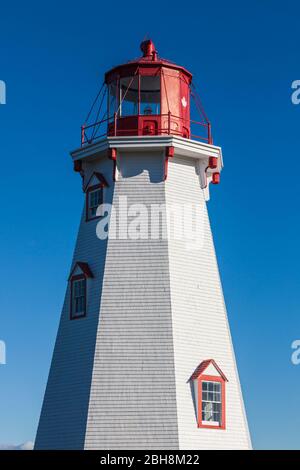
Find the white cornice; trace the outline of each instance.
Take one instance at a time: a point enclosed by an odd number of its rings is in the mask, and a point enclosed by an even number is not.
[[[108,149],[113,148],[119,149],[124,152],[131,151],[139,151],[164,150],[165,147],[174,146],[176,156],[182,156],[199,160],[205,160],[212,156],[218,158],[218,170],[220,171],[223,166],[222,153],[221,148],[217,146],[181,137],[169,135],[164,136],[134,136],[112,137],[108,137],[100,141],[82,147],[71,152],[71,155],[74,161],[80,159],[92,160],[93,159],[105,155]]]

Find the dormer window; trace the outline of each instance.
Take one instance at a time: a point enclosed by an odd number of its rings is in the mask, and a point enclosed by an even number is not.
[[[96,187],[95,190],[93,187],[88,190],[88,199],[89,197],[88,205],[88,209],[89,213],[88,214],[88,218],[90,219],[95,217],[98,207],[102,204],[103,200],[103,189],[101,186],[100,188]]]
[[[199,428],[221,429],[225,429],[226,414],[225,411],[225,388],[227,379],[221,370],[213,359],[209,359],[201,362],[194,372],[190,379],[191,383],[197,417],[197,424]]]
[[[104,188],[109,187],[103,175],[100,173],[93,173],[88,182],[85,189],[86,195],[86,221],[92,220],[101,216],[98,209],[104,202]]]
[[[202,404],[201,408],[202,416],[202,424],[212,425],[220,427],[222,424],[222,383],[214,380],[208,381],[202,380],[201,384],[202,386]]]
[[[69,278],[70,284],[70,320],[81,318],[87,316],[87,290],[88,284],[87,279],[94,277],[87,263],[81,262],[77,262],[74,267]]]
[[[73,278],[71,284],[72,288],[71,301],[71,317],[72,319],[81,317],[86,316],[86,280],[85,276],[81,276],[77,278]]]

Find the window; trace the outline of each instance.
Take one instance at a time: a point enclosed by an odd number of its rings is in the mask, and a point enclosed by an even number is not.
[[[78,276],[74,276],[71,280],[71,319],[80,318],[86,316],[86,278],[83,274]]]
[[[221,427],[222,422],[222,418],[221,414],[222,410],[221,386],[221,382],[207,381],[202,381],[202,424],[214,424]]]
[[[206,375],[201,375],[198,379],[197,389],[198,387],[198,427],[205,428],[203,427],[219,429],[225,429],[225,381],[222,377]]]
[[[102,201],[102,188],[94,190],[93,190],[89,192],[89,204],[90,216],[95,216],[97,211],[98,206],[101,205]]]
[[[87,287],[89,280],[94,277],[88,263],[80,261],[77,261],[74,265],[69,277],[68,280],[70,283],[70,320],[85,317],[87,313]]]
[[[140,102],[140,114],[145,115],[155,115],[160,114],[160,76],[140,76],[141,84],[141,88],[140,93],[141,97]]]
[[[97,208],[103,204],[104,194],[104,188],[107,188],[109,186],[103,174],[98,172],[93,172],[84,187],[84,191],[86,194],[86,221],[92,220],[101,216],[101,214],[97,213]]]
[[[140,114],[143,115],[156,115],[160,114],[160,104],[161,100],[160,91],[160,76],[133,76],[131,77],[125,77],[120,79],[119,101],[120,103],[119,115],[122,117],[127,116],[131,116]],[[112,111],[116,110],[115,91],[115,83],[110,85],[109,92],[109,113],[112,117]]]
[[[115,79],[108,87],[108,112],[109,120],[112,121],[114,117],[114,113],[117,112],[118,104],[118,91],[117,82]]]
[[[120,79],[120,116],[129,116],[138,114],[138,107],[139,85],[139,80],[137,75],[133,77],[128,77]]]
[[[90,220],[94,219],[98,217],[97,212],[98,207],[103,203],[103,187],[98,185],[97,186],[93,186],[88,189],[86,193],[86,220]]]
[[[213,359],[207,359],[209,360],[202,361],[195,370],[190,379],[191,388],[198,428],[225,429],[225,389],[227,378]]]

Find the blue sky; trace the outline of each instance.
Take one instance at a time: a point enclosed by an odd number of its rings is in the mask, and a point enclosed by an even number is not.
[[[7,365],[0,367],[0,443],[18,443],[34,439],[52,352],[83,200],[80,178],[74,173],[68,151],[79,146],[80,126],[101,83],[104,72],[111,66],[139,55],[139,43],[148,32],[161,55],[185,66],[192,72],[207,113],[212,123],[215,143],[223,147],[225,165],[220,185],[212,188],[212,198],[209,208],[251,433],[255,448],[300,448],[299,432],[300,418],[300,367],[291,364],[291,342],[300,337],[299,242],[299,136],[300,106],[293,105],[290,98],[292,80],[300,79],[299,62],[299,2],[250,1],[246,2],[192,1],[187,4],[152,1],[150,5],[139,2],[55,1],[35,1],[2,3],[0,18],[1,61],[0,78],[7,83],[7,104],[0,107],[1,203],[1,289],[0,338],[7,343]]]

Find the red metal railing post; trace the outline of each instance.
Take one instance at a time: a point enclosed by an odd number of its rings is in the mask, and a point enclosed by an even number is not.
[[[207,123],[208,135],[208,143],[211,144],[212,144],[211,128],[211,126],[210,122]]]
[[[117,136],[117,114],[115,111],[114,116],[114,136]]]
[[[81,146],[83,146],[85,142],[85,125],[84,123],[81,127]]]

